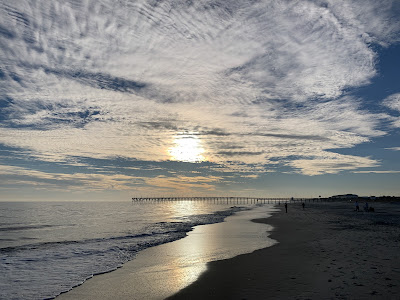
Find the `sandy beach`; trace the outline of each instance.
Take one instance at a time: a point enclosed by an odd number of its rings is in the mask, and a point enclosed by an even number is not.
[[[252,222],[263,226],[253,229],[262,234],[262,239],[279,241],[272,246],[226,259],[218,259],[203,265],[198,263],[200,258],[204,259],[205,250],[201,248],[207,244],[219,245],[211,241],[222,238],[215,236],[217,228],[224,236],[231,230],[229,223],[200,226],[187,237],[178,241],[147,249],[136,258],[117,271],[95,277],[57,299],[197,299],[400,299],[400,259],[399,255],[400,235],[400,203],[371,203],[376,212],[354,211],[354,203],[346,202],[329,203],[325,202],[307,203],[303,211],[301,204],[289,204],[287,214],[282,204],[269,218],[259,217]],[[266,231],[271,228],[260,223],[268,224],[273,226],[272,234]],[[197,252],[198,256],[190,257]]]
[[[239,212],[226,218],[224,222],[205,225],[196,226],[185,238],[146,249],[140,252],[135,259],[124,264],[122,268],[105,274],[97,275],[70,291],[60,295],[57,299],[64,300],[87,299],[144,299],[159,300],[164,299],[178,292],[196,280],[206,270],[207,262],[231,258],[243,253],[249,253],[269,246],[277,242],[268,238],[269,233],[272,227],[265,224],[251,222],[251,217],[264,218],[277,210],[270,205]]]
[[[400,299],[400,258],[399,254],[400,236],[400,203],[371,203],[376,212],[356,212],[352,203],[344,202],[342,203],[307,203],[304,211],[300,204],[289,204],[288,213],[282,210],[274,214],[271,218],[255,220],[273,225],[275,229],[270,237],[279,241],[276,245],[227,260],[210,262],[207,269],[198,280],[169,299],[173,300],[184,299],[371,299]]]

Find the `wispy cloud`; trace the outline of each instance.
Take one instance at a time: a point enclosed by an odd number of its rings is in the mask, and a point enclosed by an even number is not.
[[[397,94],[393,94],[386,98],[385,99],[383,102],[383,104],[393,110],[399,111],[400,113],[400,93],[395,93]]]
[[[396,170],[386,170],[382,171],[376,170],[372,170],[368,171],[355,171],[352,173],[362,173],[366,174],[370,173],[381,174],[395,174],[400,173],[400,171]]]
[[[400,118],[399,114],[400,110],[400,93],[395,93],[397,94],[393,94],[383,100],[382,104],[387,107],[396,112],[396,116],[393,117],[392,126],[396,128],[400,128]]]
[[[280,164],[304,175],[315,175],[378,166],[380,162],[375,158],[333,154],[334,149],[350,148],[386,134],[380,123],[390,118],[384,113],[369,112],[363,105],[362,100],[346,93],[349,89],[367,85],[377,74],[377,53],[372,45],[388,46],[400,40],[399,5],[397,1],[277,1],[197,1],[191,2],[155,1],[116,2],[104,0],[71,1],[19,0],[0,4],[0,43],[2,48],[0,76],[0,143],[27,150],[40,160],[51,162],[68,162],[73,157],[89,157],[99,159],[123,157],[140,161],[168,162],[171,158],[168,152],[178,134],[189,133],[198,137],[208,160],[213,163],[208,169],[224,173],[234,172],[253,173],[277,171]],[[145,182],[151,186],[165,187],[211,189],[216,181],[206,182],[199,175],[197,184],[191,181],[184,185],[184,178],[151,178]],[[396,93],[382,102],[389,108],[399,111],[399,97]],[[100,182],[105,185],[118,179],[104,177]]]
[[[22,186],[30,186],[39,189],[47,188],[47,190],[60,191],[68,190],[82,192],[111,190],[116,190],[120,191],[125,190],[139,194],[151,190],[153,195],[178,192],[183,195],[192,195],[198,193],[210,192],[216,189],[215,184],[225,179],[221,177],[215,176],[189,176],[179,175],[172,177],[161,175],[154,177],[139,177],[130,175],[118,174],[110,174],[75,173],[71,174],[39,171],[15,166],[0,165],[1,188],[5,187],[18,189]]]
[[[342,155],[334,153],[325,152],[323,156],[319,157],[318,156],[307,159],[302,159],[294,160],[288,163],[293,167],[299,169],[303,174],[308,175],[335,174],[336,174],[344,170],[353,170],[361,168],[368,168],[375,167],[379,165],[377,161],[366,157],[362,157],[347,155]]]
[[[192,194],[198,192],[204,192],[211,191],[215,190],[215,185],[213,184],[223,179],[221,177],[211,176],[203,177],[205,176],[192,176],[194,177],[182,176],[170,177],[162,176],[158,176],[154,178],[150,178],[146,179],[147,185],[160,189],[161,188],[171,192],[176,191],[186,194]]]
[[[13,185],[17,186],[24,185],[29,185],[39,187],[45,187],[50,190],[67,189],[79,191],[113,190],[131,190],[136,185],[138,185],[143,182],[141,178],[119,174],[98,174],[76,173],[72,174],[44,172],[20,167],[0,165],[0,177],[2,177],[2,181],[1,185],[8,186]]]

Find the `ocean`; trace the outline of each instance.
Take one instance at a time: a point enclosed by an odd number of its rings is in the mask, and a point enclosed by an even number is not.
[[[52,298],[79,285],[94,275],[110,272],[120,267],[126,262],[134,259],[138,252],[144,249],[183,238],[196,226],[222,222],[227,217],[237,212],[254,208],[254,204],[235,206],[230,203],[218,203],[207,201],[156,202],[155,203],[107,202],[0,202],[0,274],[0,299],[45,299]]]

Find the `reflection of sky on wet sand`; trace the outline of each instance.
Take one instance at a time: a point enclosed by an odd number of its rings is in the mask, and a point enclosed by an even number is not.
[[[261,207],[254,210],[241,212],[232,217],[227,218],[226,222],[202,226],[198,226],[191,232],[189,232],[188,237],[161,247],[163,248],[159,259],[156,264],[146,270],[147,275],[156,279],[163,283],[161,288],[169,291],[167,292],[175,292],[195,281],[202,272],[206,270],[206,263],[210,261],[225,259],[272,245],[274,241],[268,238],[267,230],[271,229],[267,225],[256,223],[249,221],[250,218],[257,218],[266,217],[267,207]],[[155,252],[159,253],[158,249],[154,248]]]
[[[225,222],[197,227],[185,238],[171,243],[149,248],[143,251],[133,260],[127,263],[120,269],[114,272],[95,277],[83,285],[60,297],[62,299],[90,298],[95,299],[96,297],[114,299],[128,298],[133,299],[163,299],[175,293],[195,281],[206,268],[206,263],[210,261],[225,259],[272,245],[276,242],[268,238],[268,230],[272,229],[267,225],[251,222],[251,218],[265,218],[273,208],[267,206],[263,206],[250,211],[244,211],[227,218]]]

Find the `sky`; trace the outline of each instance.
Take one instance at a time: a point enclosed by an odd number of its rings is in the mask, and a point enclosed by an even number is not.
[[[121,200],[133,197],[184,196],[318,197],[346,193],[365,195],[400,195],[400,0],[267,0],[161,1],[151,0],[0,0],[0,201],[53,200]]]

